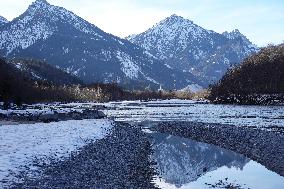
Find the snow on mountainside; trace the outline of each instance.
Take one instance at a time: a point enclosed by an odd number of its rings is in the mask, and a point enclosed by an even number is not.
[[[47,1],[43,0],[37,0],[30,5],[27,11],[15,20],[5,28],[9,30],[4,30],[0,36],[1,41],[0,46],[7,49],[7,55],[17,48],[25,49],[32,45],[40,39],[46,39],[59,29],[57,25],[54,24],[57,22],[72,24],[77,29],[82,32],[87,33],[93,34],[95,36],[102,37],[92,28],[96,26],[90,26],[90,24],[85,21],[72,13],[62,8],[50,5]]]
[[[118,82],[120,85],[132,88],[149,86],[158,88],[160,84],[165,88],[172,88],[176,85],[178,89],[193,84],[204,85],[194,75],[173,69],[167,66],[153,55],[142,48],[125,40],[104,32],[94,25],[89,23],[71,12],[63,8],[51,5],[46,0],[37,0],[30,5],[27,11],[3,27],[0,34],[0,56],[13,57],[25,57],[41,59],[78,77],[86,83],[99,82]]]
[[[232,32],[228,32],[226,31],[221,34],[224,35],[226,38],[234,40],[234,39],[238,39],[238,38],[242,40],[249,49],[247,49],[248,52],[255,49],[258,49],[258,47],[250,42],[248,38],[241,33],[239,33],[241,32],[237,29],[233,30]]]
[[[184,19],[176,15],[172,15],[172,16],[162,21],[156,25],[152,28],[141,34],[137,36],[133,35],[127,38],[129,40],[137,43],[142,42],[141,45],[144,48],[149,51],[153,50],[154,46],[156,47],[157,57],[164,59],[171,58],[175,55],[171,48],[177,48],[176,51],[185,49],[187,47],[188,37],[195,39],[198,39],[206,35],[207,31],[202,28],[195,25],[192,21]],[[180,41],[175,41],[178,35]],[[175,45],[180,44],[177,46]],[[142,38],[143,35],[143,40]]]
[[[8,63],[19,71],[26,77],[32,80],[39,81],[44,81],[58,85],[73,85],[82,84],[82,82],[78,78],[71,75],[63,71],[44,62],[30,59],[11,59],[13,60],[8,60]]]
[[[8,23],[9,21],[5,18],[1,16],[0,17],[0,27]]]
[[[191,21],[182,17],[176,15],[172,15],[141,34],[128,36],[127,39],[132,42],[142,47],[152,54],[165,62],[169,66],[180,70],[184,72],[189,72],[200,78],[208,83],[218,80],[231,65],[239,63],[247,56],[258,51],[257,47],[251,43],[248,39],[237,30],[230,33],[226,32],[222,34],[209,30],[207,30],[195,24]]]

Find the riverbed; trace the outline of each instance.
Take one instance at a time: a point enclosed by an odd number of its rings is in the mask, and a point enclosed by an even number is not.
[[[17,165],[7,156],[6,161],[14,163],[4,169],[0,165],[0,174],[9,171],[9,175],[2,182],[7,186],[12,179],[14,188],[23,188],[31,186],[46,187],[62,187],[68,183],[70,188],[97,186],[99,188],[123,188],[141,186],[149,188],[181,189],[218,188],[261,188],[265,189],[284,188],[284,106],[248,106],[226,105],[214,105],[204,101],[179,100],[150,101],[131,101],[100,103],[60,103],[27,105],[22,109],[0,110],[4,119],[0,122],[1,146],[13,146],[11,142],[7,143],[8,132],[12,142],[14,135],[23,137],[16,137],[19,143],[28,146],[30,150],[18,150]],[[39,143],[34,139],[46,140],[47,142],[58,141],[59,147],[69,146],[71,150],[66,151],[64,156],[58,160],[49,154],[58,155],[56,145],[52,145],[48,152],[41,154],[47,161],[42,162],[34,161],[42,151],[34,149],[39,145],[29,145],[26,141],[30,138],[32,143]],[[94,120],[93,111],[98,114],[97,110],[102,111],[107,117],[103,120],[110,123],[107,132],[103,132],[102,138],[97,138],[89,131],[97,129],[98,120]],[[74,132],[74,141],[62,131],[63,127],[59,125],[64,125],[66,130]],[[46,138],[44,133],[31,131],[43,130],[49,129],[55,133]],[[25,170],[28,165],[36,166],[37,176],[32,173],[34,169]],[[75,133],[79,130],[86,133],[84,140]],[[76,119],[77,125],[67,125]],[[47,123],[43,123],[39,118],[44,117]],[[30,157],[28,164],[26,165],[25,157]],[[4,157],[8,149],[0,155]],[[32,133],[29,138],[25,137],[28,133]],[[84,112],[89,112],[87,117]],[[86,122],[87,125],[79,126]],[[32,117],[32,121],[26,120]],[[60,140],[64,136],[66,140]],[[25,118],[24,123],[21,118]],[[54,119],[55,115],[59,118]],[[128,173],[124,175],[120,173]]]

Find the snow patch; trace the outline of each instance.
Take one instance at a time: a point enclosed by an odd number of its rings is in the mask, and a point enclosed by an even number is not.
[[[123,52],[117,51],[117,57],[120,62],[122,66],[121,69],[126,76],[127,77],[131,79],[138,79],[139,75],[139,72],[141,72],[141,70],[139,66],[135,64],[134,60],[127,54]]]
[[[71,152],[76,151],[88,143],[92,140],[96,140],[104,138],[107,134],[109,130],[113,127],[114,123],[111,121],[103,119],[104,120],[75,120],[52,123],[46,123],[26,124],[10,126],[0,126],[0,180],[9,182],[18,182],[19,180],[15,176],[21,171],[29,169],[32,175],[39,167],[32,163],[37,159],[41,163],[49,163],[49,159],[52,158],[58,160],[58,161],[69,156]],[[4,182],[0,182],[0,188],[4,187]]]
[[[181,91],[189,91],[195,93],[203,90],[204,88],[201,86],[197,84],[192,84],[190,85],[189,85],[186,87],[180,90]]]

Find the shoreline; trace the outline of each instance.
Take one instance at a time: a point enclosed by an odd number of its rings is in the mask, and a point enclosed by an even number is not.
[[[39,122],[46,123],[55,122],[73,120],[94,119],[101,119],[106,117],[104,113],[103,112],[96,109],[84,109],[80,111],[75,111],[75,110],[67,112],[60,112],[56,111],[56,110],[45,113],[33,114],[28,113],[26,114],[22,113],[21,115],[20,113],[2,114],[0,112],[0,126],[3,125],[11,125],[26,124],[41,123]]]

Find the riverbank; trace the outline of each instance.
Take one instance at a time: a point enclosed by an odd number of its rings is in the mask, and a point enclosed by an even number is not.
[[[9,110],[0,112],[0,125],[9,125],[22,124],[37,123],[41,122],[46,123],[63,121],[72,120],[94,119],[100,119],[105,118],[105,114],[101,111],[99,111],[96,109],[64,109],[66,110],[58,109],[51,109],[47,111],[45,111],[37,109],[31,109],[29,110]]]
[[[88,120],[71,120],[58,122],[10,125],[4,125],[0,126],[0,188],[9,188],[10,183],[16,182],[20,182],[27,177],[37,177],[41,172],[40,170],[42,166],[51,164],[56,161],[63,161],[73,153],[84,146],[90,143],[103,138],[108,135],[111,129],[114,125],[114,122],[106,119],[92,119]]]
[[[145,133],[142,132],[140,128],[130,126],[129,124],[116,123],[109,135],[102,139],[86,145],[76,152],[71,154],[71,156],[63,161],[51,163],[47,165],[43,165],[41,169],[42,173],[40,177],[33,179],[26,177],[22,183],[17,183],[11,188],[94,188],[99,188],[110,189],[114,188],[118,189],[129,188],[148,188],[146,189],[156,188],[152,182],[155,172],[152,167],[153,163],[150,159],[151,151],[151,146]]]

